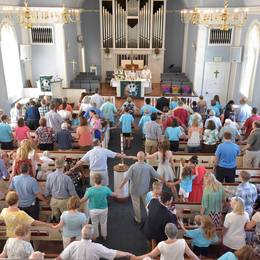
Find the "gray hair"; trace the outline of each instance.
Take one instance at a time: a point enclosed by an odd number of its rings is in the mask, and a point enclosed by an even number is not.
[[[171,223],[167,223],[169,224],[166,224],[165,229],[165,233],[167,237],[171,239],[175,239],[177,236],[178,230],[175,224]]]
[[[82,239],[87,240],[89,240],[93,238],[94,233],[94,229],[93,225],[87,224],[82,228],[81,233]]]

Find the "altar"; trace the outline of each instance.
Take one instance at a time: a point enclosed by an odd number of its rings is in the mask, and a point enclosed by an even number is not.
[[[146,93],[150,93],[152,85],[151,80],[142,79],[132,80],[124,80],[112,79],[111,82],[111,86],[115,88],[116,88],[116,96],[119,97],[124,98],[128,96],[130,96],[136,98],[143,98]]]

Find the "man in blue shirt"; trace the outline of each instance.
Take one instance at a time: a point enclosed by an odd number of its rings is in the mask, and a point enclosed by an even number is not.
[[[122,132],[124,139],[124,146],[130,150],[131,144],[132,127],[134,127],[134,118],[129,112],[129,108],[126,107],[123,116],[122,114],[119,120],[120,124],[121,122],[122,128]]]
[[[149,115],[151,115],[153,113],[161,113],[161,111],[160,111],[156,108],[154,106],[150,105],[151,101],[151,99],[150,98],[146,98],[145,100],[145,104],[146,105],[142,106],[141,111],[141,115],[145,114],[144,113],[144,111],[148,110],[149,111]]]
[[[30,105],[27,109],[25,113],[25,115],[24,119],[26,122],[28,126],[31,130],[35,130],[37,129],[39,125],[40,115],[38,108],[36,105],[36,103],[34,101],[30,101]]]
[[[9,187],[9,190],[15,190],[17,193],[19,197],[19,208],[38,221],[39,217],[39,203],[37,200],[37,198],[41,200],[47,205],[49,205],[47,200],[43,195],[38,185],[37,180],[29,175],[29,166],[27,163],[23,163],[20,168],[21,174],[13,178],[11,183]]]
[[[218,147],[215,153],[216,159],[215,164],[216,172],[216,176],[217,180],[221,182],[225,181],[227,183],[231,183],[235,182],[236,165],[237,165],[236,157],[240,154],[240,149],[238,145],[233,143],[231,139],[232,139],[232,134],[229,132],[225,132],[224,135],[224,141],[222,144],[218,145]]]

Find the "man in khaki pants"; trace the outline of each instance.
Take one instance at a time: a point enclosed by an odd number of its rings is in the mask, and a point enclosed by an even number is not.
[[[145,200],[147,192],[149,191],[151,178],[152,179],[153,178],[159,179],[163,181],[163,178],[156,172],[152,166],[144,162],[145,156],[144,152],[141,151],[137,153],[137,158],[138,162],[130,166],[126,177],[119,187],[120,190],[129,180],[130,182],[130,193],[134,211],[135,216],[134,218],[137,223],[141,223],[141,207],[140,200],[142,200],[143,205],[146,206]]]
[[[162,131],[161,127],[158,122],[158,120],[157,113],[152,113],[151,116],[151,121],[147,122],[144,126],[144,132],[146,140],[145,141],[145,151],[147,154],[151,154],[155,153],[158,149],[158,143],[161,141],[162,137]]]
[[[70,177],[64,174],[64,159],[58,159],[56,160],[55,161],[55,165],[56,171],[49,174],[47,177],[45,189],[45,195],[46,197],[51,196],[50,206],[52,210],[52,218],[55,218],[56,221],[58,221],[63,211],[67,210],[67,202],[70,196],[77,196],[76,190],[74,185]]]

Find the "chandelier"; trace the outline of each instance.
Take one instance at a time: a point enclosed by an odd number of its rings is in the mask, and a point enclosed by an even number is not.
[[[29,7],[28,0],[24,0],[24,7],[20,8],[21,7],[7,7],[3,8],[6,17],[11,18],[16,21],[20,24],[26,29],[31,29],[33,25],[54,24],[63,24],[74,23],[79,21],[80,14],[80,10],[76,9],[69,9],[64,6],[64,4],[62,8],[43,8]]]
[[[228,8],[228,0],[224,0],[224,8],[219,10],[217,9],[202,9],[196,8],[193,10],[181,10],[181,19],[183,23],[190,23],[194,25],[203,25],[212,28],[217,28],[221,30],[226,31],[231,27],[242,27],[245,23],[247,19],[248,15],[248,9],[240,9],[236,8],[232,10]]]

